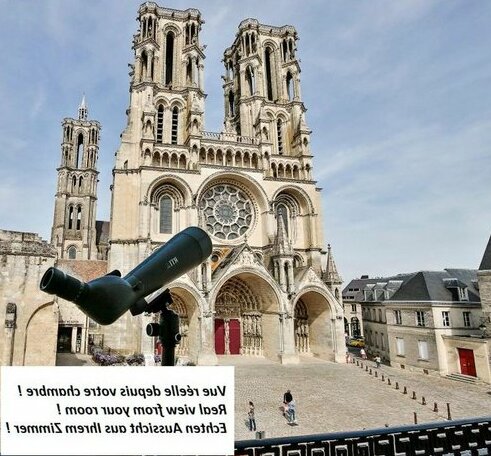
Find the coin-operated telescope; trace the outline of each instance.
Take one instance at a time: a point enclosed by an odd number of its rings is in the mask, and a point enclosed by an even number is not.
[[[144,298],[160,288],[174,280],[205,261],[212,252],[212,244],[210,238],[203,230],[197,227],[189,227],[176,235],[153,253],[124,277],[116,270],[104,276],[85,283],[53,267],[49,268],[42,277],[40,285],[41,290],[74,303],[88,316],[101,325],[108,325],[114,322],[129,309],[134,316],[147,311],[152,304],[147,302]]]

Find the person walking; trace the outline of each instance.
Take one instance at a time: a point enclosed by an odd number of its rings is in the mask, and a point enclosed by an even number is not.
[[[293,399],[293,397],[290,390],[289,389],[284,393],[283,400],[283,416],[286,418],[288,418],[288,414],[289,406],[290,403]]]
[[[381,357],[377,354],[378,355],[374,358],[376,365],[377,368],[380,368],[381,362]]]
[[[297,424],[296,417],[296,405],[294,399],[292,398],[288,405],[288,409],[287,416],[288,424],[292,425],[296,425]]]
[[[363,347],[362,349],[361,347],[360,351],[360,355],[364,361],[365,359],[366,361],[367,357],[366,352]]]
[[[249,409],[248,413],[249,429],[251,431],[256,431],[255,411],[255,409],[254,405],[252,401],[249,401]]]

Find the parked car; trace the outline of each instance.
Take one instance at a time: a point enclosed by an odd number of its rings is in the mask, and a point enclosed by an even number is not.
[[[365,347],[365,341],[363,337],[357,337],[350,339],[349,344],[349,345],[353,347],[357,347],[361,348]]]

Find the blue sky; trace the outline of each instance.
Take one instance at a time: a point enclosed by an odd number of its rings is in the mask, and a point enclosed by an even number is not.
[[[345,282],[364,273],[373,276],[449,267],[478,268],[491,228],[491,1],[373,0],[364,2],[352,0],[264,1],[200,0],[194,1],[168,1],[161,5],[178,9],[199,8],[205,21],[200,37],[205,49],[206,131],[220,131],[223,123],[222,53],[233,41],[239,22],[251,16],[266,24],[295,26],[301,39],[298,43],[303,100],[308,110],[305,120],[313,131],[314,175],[323,191],[323,211],[326,243],[331,242],[339,270]],[[90,117],[102,123],[98,219],[109,220],[111,172],[120,134],[125,124],[129,82],[127,64],[134,60],[130,42],[137,29],[136,14],[140,1],[106,0],[1,0],[0,5],[0,162],[0,228],[36,232],[50,239],[57,171],[60,161],[61,122],[64,117],[76,117],[82,93],[86,94]]]

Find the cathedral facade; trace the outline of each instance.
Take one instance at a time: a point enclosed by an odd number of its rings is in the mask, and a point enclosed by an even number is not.
[[[174,310],[179,314],[182,338],[177,355],[199,364],[216,364],[218,355],[262,356],[286,363],[299,361],[302,356],[315,356],[334,361],[344,360],[345,348],[341,286],[332,255],[324,247],[320,190],[313,179],[313,159],[300,84],[300,68],[296,50],[297,32],[293,26],[266,26],[251,18],[241,22],[233,44],[224,51],[223,91],[225,114],[223,131],[205,132],[204,49],[199,35],[204,22],[198,9],[174,10],[146,1],[138,11],[139,29],[133,38],[134,61],[130,73],[130,101],[113,172],[111,222],[96,222],[97,176],[100,124],[89,119],[85,100],[81,103],[78,119],[65,119],[52,238],[60,267],[84,279],[93,272],[119,270],[124,275],[182,229],[194,225],[205,229],[213,241],[213,253],[205,263],[167,286],[171,290]],[[153,353],[155,341],[145,335],[145,328],[152,316],[133,317],[128,313],[108,327],[99,327],[76,316],[73,304],[60,302],[60,321],[82,321],[81,339],[100,335],[105,346],[125,352]]]

